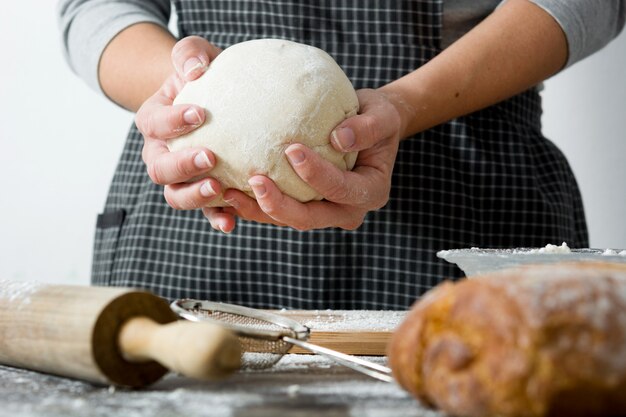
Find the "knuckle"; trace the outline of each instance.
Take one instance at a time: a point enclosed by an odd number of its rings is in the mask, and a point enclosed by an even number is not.
[[[346,201],[349,196],[349,190],[347,186],[346,188],[345,180],[342,179],[331,184],[324,194],[327,199],[331,201]]]
[[[149,176],[153,182],[160,185],[164,185],[164,180],[162,171],[157,164],[153,162],[154,163],[151,163],[147,164],[147,172]]]
[[[368,115],[364,115],[362,120],[364,127],[364,131],[367,137],[367,139],[372,140],[380,139],[379,136],[379,129],[378,122],[377,118],[370,114]]]
[[[352,218],[342,226],[343,229],[352,231],[357,229],[363,224],[365,217],[365,213],[364,213],[360,215]]]
[[[185,84],[183,80],[181,80],[180,75],[176,72],[171,79],[162,86],[162,91],[164,96],[165,96],[172,102],[174,101],[178,94]]]
[[[389,201],[389,193],[385,193],[387,194],[382,195],[377,201],[374,208],[377,210],[382,208],[387,205],[387,204]]]
[[[182,206],[180,205],[178,200],[174,198],[170,189],[170,187],[165,186],[163,194],[166,201],[169,206],[176,210],[181,210]]]
[[[200,36],[196,35],[191,35],[186,38],[189,45],[193,46],[198,48],[207,44],[208,44],[208,41],[204,38]]]
[[[173,208],[177,210],[188,210],[193,209],[199,206],[193,196],[189,195],[185,195],[185,193],[178,192],[174,192],[171,187],[166,186],[164,190],[164,195],[167,203]]]
[[[186,129],[186,126],[184,122],[183,115],[181,112],[173,112],[168,115],[166,120],[169,131],[174,135],[180,135],[184,133]]]
[[[198,208],[201,205],[192,197],[188,197],[182,199],[179,204],[181,208],[179,209],[184,210],[190,210]]]
[[[177,42],[176,43],[172,49],[172,57],[174,58],[180,55],[190,48],[191,45],[193,45],[193,36],[189,36],[182,39]]]
[[[297,173],[297,174],[303,181],[307,183],[311,183],[311,181],[316,179],[317,175],[315,174],[319,174],[319,170],[314,169],[311,165],[312,164],[306,162],[298,166]]]
[[[277,208],[273,203],[266,201],[258,201],[259,206],[262,210],[262,211],[271,216],[277,213]]]
[[[135,124],[137,128],[142,134],[146,135],[145,128],[145,111],[143,107],[143,105],[138,111],[136,115],[135,116]]]
[[[156,122],[154,117],[150,114],[141,116],[141,122],[139,123],[142,125],[137,127],[145,137],[156,137],[157,135]]]
[[[197,44],[197,43],[205,41],[204,38],[201,37],[197,35],[189,35],[180,40],[177,44],[177,45],[186,46],[192,46]]]
[[[179,176],[187,178],[192,176],[195,172],[193,168],[187,159],[188,158],[177,158],[175,162],[175,168],[176,172]]]
[[[302,224],[296,224],[292,226],[295,230],[302,232],[312,230],[313,228],[314,227],[310,224],[304,223]]]
[[[212,228],[216,230],[220,230],[218,225],[216,222],[217,212],[215,209],[211,208],[203,208],[202,211],[205,217],[209,222]]]
[[[144,140],[144,144],[142,148],[142,152],[141,156],[143,161],[146,166],[146,170],[150,175],[149,169],[150,161],[150,157],[149,144],[145,141],[145,137]]]
[[[181,63],[191,56],[197,55],[201,53],[205,46],[208,42],[203,37],[193,35],[184,38],[177,42],[172,49],[172,53],[171,54],[172,60],[177,62],[180,61]]]
[[[317,228],[319,228],[318,227],[314,221],[312,219],[316,216],[312,216],[310,211],[306,214],[308,215],[303,216],[294,224],[292,226],[294,229],[301,232],[313,230]]]

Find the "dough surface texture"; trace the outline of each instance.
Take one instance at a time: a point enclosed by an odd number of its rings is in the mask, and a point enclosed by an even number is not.
[[[351,170],[356,160],[357,153],[342,153],[334,150],[329,140],[332,129],[346,118],[358,114],[358,100],[352,84],[340,67],[328,54],[317,48],[284,40],[260,39],[234,45],[224,50],[209,66],[206,72],[197,80],[187,83],[176,98],[174,104],[197,104],[205,109],[206,121],[201,127],[186,135],[170,140],[167,145],[171,151],[198,146],[205,146],[215,154],[218,163],[207,175],[219,180],[223,189],[236,188],[255,198],[247,179],[256,174],[267,175],[286,194],[302,202],[322,198],[298,177],[283,152],[292,143],[304,144],[341,169]],[[209,206],[227,206],[220,194]]]

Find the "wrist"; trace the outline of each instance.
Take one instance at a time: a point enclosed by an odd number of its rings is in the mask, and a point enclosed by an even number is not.
[[[400,140],[404,139],[411,135],[408,127],[411,125],[416,113],[416,109],[411,103],[405,95],[405,92],[401,89],[396,88],[392,83],[381,87],[377,91],[384,96],[387,100],[395,109],[399,117],[398,131]]]
[[[429,71],[424,71],[424,66],[410,74],[410,77],[403,77],[384,86],[379,89],[397,109],[401,119],[401,140],[435,126],[448,120],[446,101],[441,93],[434,93],[443,90],[438,84],[439,80],[435,77],[429,76]]]

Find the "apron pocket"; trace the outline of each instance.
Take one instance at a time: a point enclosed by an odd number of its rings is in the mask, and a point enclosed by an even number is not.
[[[96,227],[96,232],[94,244],[94,251],[92,267],[92,275],[91,280],[93,285],[110,285],[112,269],[118,242],[123,223],[126,216],[126,212],[123,208],[118,210],[106,211],[98,215]]]

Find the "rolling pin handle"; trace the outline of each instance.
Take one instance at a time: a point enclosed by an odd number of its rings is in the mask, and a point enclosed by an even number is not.
[[[118,345],[124,358],[130,362],[144,362],[155,360],[170,370],[192,378],[207,379],[220,379],[239,369],[241,362],[241,349],[238,339],[229,331],[219,326],[208,323],[194,323],[182,321],[161,325],[146,317],[134,317],[123,324],[118,337]]]

